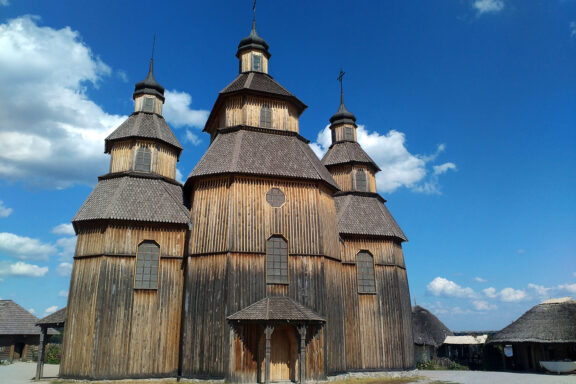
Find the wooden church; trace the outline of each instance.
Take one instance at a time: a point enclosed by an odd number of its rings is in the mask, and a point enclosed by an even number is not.
[[[151,61],[148,77],[134,87],[135,112],[105,140],[105,152],[110,155],[110,171],[102,177],[72,221],[78,237],[68,303],[68,311],[60,375],[67,378],[109,379],[155,377],[220,378],[235,382],[307,381],[349,371],[411,369],[414,365],[410,296],[401,243],[407,239],[385,206],[385,201],[376,191],[375,175],[380,169],[356,141],[356,117],[342,104],[331,118],[332,146],[320,161],[299,132],[299,118],[307,106],[268,74],[269,45],[257,34],[254,23],[250,34],[238,45],[239,75],[219,93],[204,130],[211,138],[210,145],[183,185],[175,180],[176,166],[183,148],[162,116],[165,89],[155,80]]]

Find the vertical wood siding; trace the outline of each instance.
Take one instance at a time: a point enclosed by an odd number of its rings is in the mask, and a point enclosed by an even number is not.
[[[176,150],[170,147],[153,141],[133,140],[117,142],[113,144],[111,151],[110,173],[129,171],[134,170],[134,160],[137,149],[143,146],[148,146],[151,151],[151,156],[152,162],[151,167],[151,171],[168,178],[175,179],[176,166],[178,154]]]

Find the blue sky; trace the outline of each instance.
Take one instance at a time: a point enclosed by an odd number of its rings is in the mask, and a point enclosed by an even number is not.
[[[501,329],[539,301],[552,297],[576,295],[576,0],[450,0],[330,1],[261,1],[257,10],[258,31],[271,46],[270,74],[309,106],[301,118],[301,132],[320,155],[326,148],[328,118],[337,110],[339,98],[337,76],[341,67],[346,73],[344,84],[346,106],[356,115],[360,126],[359,140],[383,170],[378,177],[378,188],[410,241],[404,245],[412,299],[433,312],[452,329]],[[162,2],[0,0],[0,298],[14,300],[40,317],[65,305],[75,241],[69,222],[109,163],[102,139],[132,112],[132,87],[146,75],[154,33],[157,37],[155,69],[156,79],[168,90],[164,115],[185,148],[177,169],[186,177],[207,147],[208,137],[200,131],[218,92],[237,76],[236,46],[250,31],[252,1]]]

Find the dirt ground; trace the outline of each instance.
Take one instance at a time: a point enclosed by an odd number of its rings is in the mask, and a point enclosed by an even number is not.
[[[576,384],[576,375],[563,375],[495,372],[473,371],[413,371],[414,377],[401,379],[395,382],[421,384]],[[36,363],[28,363],[18,362],[10,365],[0,366],[0,384],[32,384],[36,369]],[[45,365],[44,370],[44,383],[59,382],[56,378],[58,374],[59,365]],[[361,384],[363,382],[375,384],[381,380],[375,379],[361,379],[357,378],[345,381],[351,384]],[[383,379],[381,384],[394,383],[394,381],[388,381]],[[150,380],[151,383],[160,383],[163,381],[157,380]],[[118,383],[125,384],[127,381],[119,381]],[[147,381],[137,381],[141,383]]]

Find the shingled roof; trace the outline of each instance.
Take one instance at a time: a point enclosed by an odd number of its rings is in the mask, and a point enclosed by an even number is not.
[[[362,163],[372,165],[378,172],[380,169],[372,159],[362,148],[359,143],[345,141],[343,142],[338,142],[331,146],[327,153],[326,153],[322,159],[322,164],[328,167],[334,165],[353,163]]]
[[[436,347],[442,345],[447,336],[452,336],[453,334],[446,325],[445,325],[434,315],[426,309],[419,306],[412,307],[412,326],[414,343],[420,345],[430,345]]]
[[[64,325],[66,321],[67,313],[67,307],[65,307],[39,320],[36,325],[42,326],[43,325],[55,327],[60,327]]]
[[[285,320],[292,321],[325,322],[325,319],[312,310],[308,308],[288,297],[278,296],[264,298],[237,312],[227,318],[228,320],[239,321],[263,321],[275,320],[280,321]]]
[[[202,176],[232,173],[297,178],[322,181],[337,189],[338,187],[328,170],[322,165],[317,157],[307,144],[294,135],[286,135],[277,133],[253,131],[243,129],[234,131],[220,133],[212,143],[191,173],[189,177],[193,178]]]
[[[147,222],[185,224],[189,223],[189,213],[183,203],[182,187],[165,181],[159,178],[153,178],[126,176],[112,178],[101,179],[73,219],[73,223],[91,220],[127,220]]]
[[[223,94],[235,92],[245,89],[255,91],[274,94],[282,96],[295,97],[295,96],[274,80],[270,75],[260,72],[243,72],[238,75],[230,84],[220,91],[220,94]]]
[[[40,327],[35,325],[39,319],[16,303],[11,300],[0,300],[0,335],[40,335]],[[50,329],[48,334],[57,334],[58,332]]]
[[[402,241],[407,241],[406,237],[388,210],[383,201],[377,194],[369,193],[348,192],[346,193],[339,193],[335,197],[339,233],[342,234],[396,237]]]
[[[178,140],[162,116],[153,113],[139,112],[133,114],[105,139],[105,153],[109,153],[111,149],[111,142],[122,139],[133,138],[152,139],[161,141],[178,149],[180,154],[182,147]]]
[[[576,301],[567,297],[567,298],[547,300],[540,304],[536,305],[511,324],[492,337],[487,343],[502,343],[525,342],[548,343],[576,343]]]

